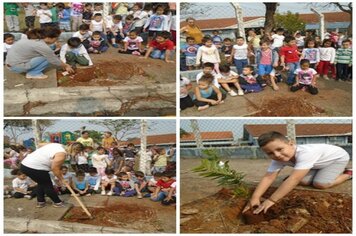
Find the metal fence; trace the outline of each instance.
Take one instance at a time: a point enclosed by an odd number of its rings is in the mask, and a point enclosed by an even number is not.
[[[300,119],[296,120],[292,119],[235,119],[205,120],[201,119],[197,120],[193,119],[191,120],[181,120],[180,125],[180,151],[181,157],[198,157],[202,156],[202,150],[210,149],[212,148],[220,152],[221,156],[228,156],[232,158],[261,158],[265,155],[259,150],[257,140],[260,135],[272,131],[276,131],[281,133],[298,144],[304,144],[323,143],[336,145],[344,147],[350,154],[352,149],[352,119]]]

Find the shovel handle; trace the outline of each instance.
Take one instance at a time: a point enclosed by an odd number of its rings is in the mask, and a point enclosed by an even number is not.
[[[64,182],[66,186],[74,197],[79,204],[87,215],[91,218],[93,218],[91,214],[82,202],[77,196],[76,194],[71,187],[66,181],[62,181]]]

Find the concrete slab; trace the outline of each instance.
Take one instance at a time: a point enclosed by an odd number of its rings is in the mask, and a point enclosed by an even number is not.
[[[56,69],[51,67],[45,71],[44,70],[44,74],[48,75],[48,79],[42,80],[27,79],[26,80],[24,72],[23,74],[15,73],[9,70],[8,68],[4,67],[4,88],[7,89],[22,89],[43,88],[56,88],[57,86],[57,80]]]

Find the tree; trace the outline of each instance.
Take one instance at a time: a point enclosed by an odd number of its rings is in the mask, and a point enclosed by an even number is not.
[[[92,120],[88,122],[95,125],[98,125],[105,128],[109,131],[112,132],[113,136],[120,140],[124,137],[129,135],[139,133],[140,129],[140,121],[138,120]]]
[[[37,120],[37,128],[39,132],[39,138],[41,142],[43,139],[43,135],[48,128],[55,124],[55,121],[53,120]]]
[[[347,3],[345,2],[332,2],[334,3],[330,3],[342,11],[348,13],[350,21],[349,19],[350,24],[349,24],[347,32],[350,37],[352,34],[352,9],[352,2]]]
[[[265,16],[264,33],[267,34],[271,33],[271,32],[275,26],[274,20],[274,16],[276,11],[279,4],[277,3],[264,2],[264,4],[266,8]]]
[[[292,12],[288,11],[287,14],[281,14],[277,13],[275,16],[275,23],[276,27],[284,28],[286,30],[291,34],[292,34],[297,31],[303,31],[305,28],[306,23],[299,18],[299,14],[297,13],[293,14]]]
[[[18,138],[22,135],[31,131],[32,130],[32,126],[31,120],[4,120],[4,129],[7,133],[8,132],[10,140],[12,140],[16,145],[18,141]]]

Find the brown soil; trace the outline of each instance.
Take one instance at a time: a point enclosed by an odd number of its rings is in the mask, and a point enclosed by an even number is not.
[[[148,76],[144,70],[135,63],[125,62],[123,63],[115,61],[110,61],[112,62],[98,63],[91,67],[78,67],[75,73],[70,75],[63,76],[61,71],[57,72],[58,86],[64,87],[85,86],[105,86],[122,85],[128,83],[138,82],[144,79]]]
[[[113,227],[118,227],[122,228],[138,230],[142,232],[159,232],[164,231],[157,217],[159,213],[155,208],[134,204],[123,204],[121,205],[114,205],[108,206],[104,208],[88,208],[89,212],[95,217],[93,219],[89,219],[87,215],[83,211],[80,207],[75,207],[66,214],[63,219],[64,221],[80,223],[100,226]]]
[[[260,105],[260,110],[257,112],[252,114],[251,116],[263,117],[266,116],[272,116],[276,117],[283,116],[287,117],[288,116],[320,116],[326,112],[322,109],[309,103],[305,98],[300,98],[292,97],[288,98],[282,97],[278,97],[271,99],[264,102]]]
[[[233,197],[230,191],[226,189],[225,188],[213,195],[181,206],[181,209],[195,209],[198,213],[190,215],[181,215],[181,232],[184,233],[352,233],[352,200],[351,196],[344,194],[323,192],[321,191],[308,191],[294,190],[282,200],[268,210],[268,212],[264,215],[265,221],[249,225],[245,222],[242,216],[242,211],[247,202],[247,199]],[[275,190],[271,188],[265,196],[266,198]]]

